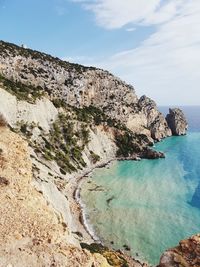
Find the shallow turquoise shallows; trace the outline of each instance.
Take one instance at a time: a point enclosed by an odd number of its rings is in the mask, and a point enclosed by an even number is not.
[[[161,253],[166,249],[177,245],[180,240],[196,233],[200,232],[200,132],[190,132],[187,136],[179,137],[170,137],[155,146],[156,149],[165,152],[167,159],[151,160],[143,160],[139,162],[128,161],[120,162],[114,162],[109,169],[98,169],[93,172],[92,177],[85,181],[82,188],[81,197],[86,207],[87,221],[92,226],[95,233],[106,245],[110,245],[110,242],[114,242],[113,247],[119,249],[126,245],[130,246],[132,256],[148,261],[152,264],[158,264]]]

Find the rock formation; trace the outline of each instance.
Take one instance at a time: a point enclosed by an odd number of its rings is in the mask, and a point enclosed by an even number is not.
[[[196,267],[200,266],[200,235],[196,235],[188,239],[181,241],[177,247],[167,250],[161,257],[159,267],[176,267],[174,266],[181,267]]]
[[[45,199],[42,195],[42,193],[37,191],[31,184],[32,174],[32,165],[29,154],[27,143],[20,137],[5,127],[0,127],[0,147],[1,151],[0,160],[0,199],[1,203],[0,210],[0,240],[1,244],[0,249],[0,266],[14,266],[18,267],[25,266],[73,266],[73,264],[79,264],[85,266],[91,266],[93,260],[90,254],[72,246],[68,245],[63,242],[68,234],[68,226],[63,222],[62,218]],[[77,259],[75,258],[77,254]]]
[[[165,137],[170,136],[171,136],[171,131],[166,121],[161,112],[158,111],[156,104],[153,100],[145,96],[143,96],[139,99],[138,104],[142,111],[146,116],[147,120],[147,128],[150,130],[152,138],[158,141],[159,141]]]
[[[165,158],[165,156],[163,152],[159,152],[151,149],[147,147],[145,150],[144,148],[144,150],[140,156],[142,158],[148,159],[152,159]]]
[[[0,266],[58,266],[105,267],[114,266],[118,267],[127,266],[142,267],[140,263],[123,254],[95,244],[87,245],[93,241],[90,235],[84,228],[80,205],[77,201],[77,184],[82,176],[86,174],[96,167],[101,166],[114,159],[162,158],[165,154],[151,150],[149,146],[155,142],[173,134],[165,118],[158,110],[155,102],[146,96],[138,98],[133,87],[127,84],[106,71],[99,69],[69,63],[42,53],[0,41],[0,114],[2,114],[0,125],[0,197],[1,201],[0,240],[4,246],[0,246]],[[176,111],[173,119],[177,133],[182,135],[186,122],[182,113]],[[8,124],[11,130],[4,128]],[[180,118],[183,123],[179,126]]]
[[[175,109],[169,109],[169,113],[166,117],[166,119],[170,129],[171,129],[173,135],[185,135],[187,131],[188,127],[188,124],[184,114],[182,110],[178,108],[173,108]]]
[[[132,86],[127,84],[111,74],[109,72],[91,67],[86,67],[76,64],[74,64],[54,58],[46,54],[20,47],[0,41],[0,74],[10,81],[14,81],[18,85],[14,93],[20,100],[25,100],[29,102],[33,102],[40,97],[44,96],[57,104],[65,104],[81,108],[85,106],[94,106],[100,109],[110,117],[115,119],[126,125],[130,130],[136,133],[143,133],[151,138],[159,140],[167,136],[172,135],[162,114],[158,112],[155,102],[149,99],[144,97],[139,100]],[[13,88],[10,88],[10,92],[13,92]]]
[[[4,126],[0,126],[0,199],[1,203],[0,208],[0,267],[42,267],[46,266],[67,267],[108,267],[115,266],[117,267],[130,266],[142,267],[143,266],[122,253],[114,251],[94,244],[90,246],[83,243],[80,247],[79,239],[73,240],[70,234],[70,225],[65,223],[65,218],[56,205],[56,201],[52,204],[50,198],[46,198],[42,189],[37,189],[32,179],[32,164],[27,143],[18,135],[12,132]],[[62,206],[62,200],[58,198],[59,206]],[[52,193],[58,195],[52,186]],[[69,215],[66,210],[65,216]]]

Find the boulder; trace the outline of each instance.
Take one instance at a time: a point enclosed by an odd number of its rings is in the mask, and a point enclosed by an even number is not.
[[[154,159],[165,158],[165,154],[162,152],[158,152],[160,151],[153,150],[147,147],[148,148],[145,148],[143,152],[142,152],[140,156],[141,158],[150,159]]]

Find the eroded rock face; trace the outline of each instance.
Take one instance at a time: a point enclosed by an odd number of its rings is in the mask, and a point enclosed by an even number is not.
[[[168,124],[170,129],[171,129],[173,135],[185,135],[187,131],[188,127],[188,124],[185,116],[182,110],[178,108],[173,108],[175,109],[169,109],[169,113],[166,117],[166,120]]]
[[[172,249],[167,250],[161,257],[159,266],[158,267],[176,267],[180,266],[185,267],[194,267],[200,266],[200,234],[198,234],[188,239],[181,241],[178,246]]]
[[[21,137],[4,127],[0,127],[0,199],[1,203],[0,208],[0,266],[27,267],[31,266],[34,267],[55,266],[60,267],[109,267],[113,266],[117,267],[130,266],[142,267],[142,265],[120,253],[102,247],[102,249],[97,251],[91,251],[87,248],[81,248],[79,242],[72,244],[70,236],[70,224],[63,221],[64,217],[59,209],[57,209],[56,203],[51,203],[51,199],[46,199],[43,191],[37,189],[32,182],[32,165],[27,143]],[[108,264],[110,260],[114,263],[112,265]],[[52,193],[58,195],[54,189]]]
[[[156,103],[151,99],[145,96],[143,96],[139,99],[138,104],[142,111],[146,116],[147,120],[147,128],[150,130],[152,138],[158,141],[164,138],[172,135],[171,131],[164,117],[161,112],[158,111]]]

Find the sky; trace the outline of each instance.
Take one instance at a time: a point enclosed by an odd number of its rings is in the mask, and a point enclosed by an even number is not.
[[[42,51],[65,60],[82,64],[94,66],[108,70],[128,83],[133,85],[139,97],[144,94],[154,99],[160,105],[200,105],[200,0],[0,0],[0,40],[11,42],[19,45],[24,44],[33,49]]]

